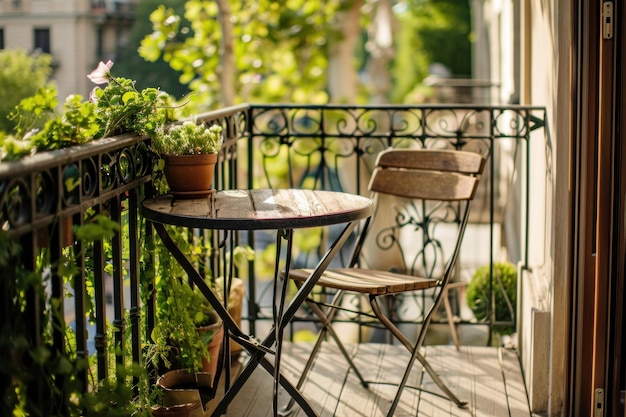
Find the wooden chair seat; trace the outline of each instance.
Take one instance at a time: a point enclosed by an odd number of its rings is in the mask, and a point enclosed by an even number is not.
[[[422,290],[438,286],[438,280],[426,278],[410,276],[387,271],[358,268],[338,268],[325,271],[318,282],[318,285],[338,289],[360,293],[377,295],[394,294],[409,291]],[[289,277],[297,281],[304,282],[312,272],[312,269],[299,269],[290,271]]]

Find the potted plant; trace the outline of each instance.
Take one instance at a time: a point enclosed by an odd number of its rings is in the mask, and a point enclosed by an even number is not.
[[[144,351],[147,365],[157,376],[157,387],[162,393],[162,407],[170,407],[181,404],[190,404],[198,401],[201,405],[197,412],[203,413],[207,402],[214,397],[214,389],[213,385],[215,370],[210,370],[205,366],[217,361],[218,353],[214,359],[210,356],[207,346],[207,341],[215,337],[221,330],[221,323],[216,319],[216,315],[197,289],[193,289],[179,277],[160,277],[157,286],[157,323],[151,334],[151,341]],[[207,325],[218,321],[218,326],[209,327],[203,332],[198,331],[198,326]],[[194,416],[196,412],[192,410],[190,416]]]
[[[495,300],[495,320],[498,322],[508,322],[513,320],[516,302],[517,284],[517,272],[515,266],[510,263],[500,263],[496,262],[493,266],[494,281],[492,287],[493,296]],[[467,287],[466,294],[467,302],[475,317],[479,322],[491,317],[492,311],[492,303],[489,296],[490,280],[490,265],[486,265],[477,269]],[[508,335],[514,333],[515,329],[513,325],[494,325],[494,331],[499,334]]]
[[[184,197],[194,198],[209,195],[212,191],[212,185],[217,156],[222,144],[222,127],[215,124],[209,127],[202,123],[198,124],[190,119],[181,124],[177,124],[164,128],[157,129],[152,139],[152,149],[163,158],[165,162],[164,173],[170,189],[170,193],[178,197]]]
[[[147,347],[147,362],[156,369],[159,375],[174,369],[186,369],[192,371],[201,371],[203,358],[208,359],[206,344],[208,335],[204,335],[197,331],[198,327],[207,324],[209,319],[203,308],[198,308],[199,297],[196,291],[178,277],[159,277],[157,284],[157,295],[156,324],[151,334],[151,342]]]
[[[197,317],[198,320],[196,326],[197,330],[207,349],[206,356],[202,356],[202,367],[203,371],[212,375],[216,375],[224,335],[223,322],[216,313],[202,294],[196,289],[197,301],[200,308],[200,313]]]

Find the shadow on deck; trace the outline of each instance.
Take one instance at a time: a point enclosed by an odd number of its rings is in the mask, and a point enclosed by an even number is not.
[[[465,409],[461,409],[441,395],[429,376],[417,364],[408,384],[422,387],[422,390],[405,389],[395,416],[496,416],[527,417],[531,415],[517,352],[508,349],[491,347],[462,346],[459,353],[450,344],[425,347],[425,355],[445,382],[461,400],[469,402]],[[326,342],[302,391],[320,417],[385,416],[395,393],[395,386],[382,384],[372,384],[369,389],[363,388],[349,370],[334,343]],[[362,370],[366,380],[381,380],[387,382],[396,382],[401,378],[408,352],[402,346],[369,343],[351,346],[357,366]],[[260,417],[273,415],[272,404],[273,381],[271,376],[259,367],[246,383],[229,408],[226,417]],[[304,343],[285,343],[281,369],[292,382],[296,382],[309,354],[311,345]],[[288,395],[282,389],[279,393],[279,404],[283,407],[289,400]],[[290,416],[303,417],[304,413],[297,408]]]

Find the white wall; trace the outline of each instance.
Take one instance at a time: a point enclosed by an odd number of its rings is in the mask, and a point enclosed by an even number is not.
[[[571,18],[570,2],[559,0],[546,1],[532,0],[526,8],[523,17],[525,48],[522,66],[528,70],[522,74],[523,103],[546,106],[547,112],[547,138],[541,137],[532,141],[531,152],[531,185],[530,248],[529,254],[531,270],[524,283],[529,290],[524,293],[525,299],[524,320],[528,325],[523,329],[522,340],[523,363],[528,372],[527,378],[531,395],[531,404],[539,408],[533,410],[555,416],[561,414],[566,387],[565,379],[568,321],[568,302],[567,289],[569,278],[567,263],[567,253],[570,239],[569,232],[569,170],[570,104]]]
[[[533,412],[556,416],[561,414],[566,386],[565,377],[568,321],[566,314],[568,310],[567,284],[570,280],[567,265],[569,202],[569,109],[571,38],[570,20],[571,6],[565,0],[475,0],[473,4],[476,45],[474,76],[501,83],[500,99],[507,103],[510,95],[519,94],[521,104],[546,107],[548,127],[531,137],[527,155],[523,153],[521,166],[525,166],[527,157],[530,161],[529,184],[529,239],[527,246],[522,232],[518,235],[521,260],[525,257],[524,248],[528,247],[528,268],[519,271],[518,347],[521,357]],[[510,215],[524,231],[524,212]],[[518,190],[523,189],[526,183],[517,183]],[[512,206],[524,207],[524,200]]]

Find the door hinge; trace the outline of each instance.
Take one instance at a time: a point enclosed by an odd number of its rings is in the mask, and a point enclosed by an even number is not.
[[[604,417],[604,390],[601,388],[596,388],[595,391],[594,415],[594,417]]]
[[[613,37],[614,18],[613,9],[613,1],[604,1],[602,8],[602,30],[604,39],[612,39]]]

